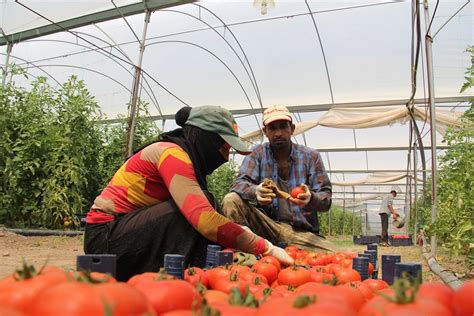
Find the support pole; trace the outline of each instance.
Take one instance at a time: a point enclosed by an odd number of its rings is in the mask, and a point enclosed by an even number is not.
[[[352,234],[354,237],[355,227],[354,229],[355,221],[355,186],[352,186],[353,192],[353,198],[352,215]]]
[[[437,214],[436,205],[436,174],[437,166],[436,143],[436,121],[435,104],[434,100],[435,96],[434,85],[433,64],[432,47],[433,40],[430,34],[429,26],[430,24],[430,17],[428,7],[428,1],[424,0],[425,23],[426,27],[425,43],[427,67],[428,91],[430,110],[430,125],[431,147],[431,188],[432,192],[431,197],[431,223],[435,222]],[[431,235],[431,255],[436,257],[437,243],[436,234]]]
[[[133,85],[129,115],[128,127],[127,142],[125,153],[126,157],[128,157],[132,154],[133,148],[133,144],[134,136],[136,125],[136,117],[139,111],[139,107],[137,107],[137,104],[139,96],[140,84],[142,72],[142,64],[145,47],[146,36],[148,25],[150,21],[151,11],[147,10],[145,13],[145,20],[143,32],[142,39],[139,44],[140,45],[139,54],[139,59],[138,63],[135,67],[135,72]]]
[[[413,212],[414,214],[414,241],[418,240],[418,209],[417,207],[418,203],[418,199],[417,174],[417,143],[415,140],[414,145],[413,165],[414,175],[414,200],[415,200]]]
[[[7,46],[7,51],[5,64],[2,70],[2,86],[5,86],[8,69],[9,60],[10,58],[13,45],[14,44],[10,43]]]

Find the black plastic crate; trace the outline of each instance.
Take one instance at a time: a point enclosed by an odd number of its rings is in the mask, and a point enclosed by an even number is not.
[[[390,235],[389,240],[390,244],[393,246],[411,246],[413,245],[412,236],[406,237],[408,238],[394,238],[391,236]]]
[[[380,241],[380,237],[379,235],[371,236],[366,235],[362,235],[360,236],[353,236],[353,242],[356,244],[366,244],[364,245],[375,243],[379,243]]]

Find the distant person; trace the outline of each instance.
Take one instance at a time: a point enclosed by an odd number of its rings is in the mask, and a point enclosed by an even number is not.
[[[381,224],[382,228],[380,244],[382,246],[390,246],[388,238],[388,231],[389,215],[391,214],[395,220],[399,216],[393,208],[393,200],[397,195],[396,190],[391,190],[390,194],[384,197],[379,211],[379,214],[381,218]]]
[[[206,176],[228,160],[230,147],[243,154],[249,154],[247,146],[241,141],[237,133],[237,124],[229,111],[220,107],[205,106],[182,108],[176,115],[176,122],[181,128],[162,134],[159,140],[140,149],[121,166],[107,186],[95,200],[86,218],[84,249],[86,254],[117,254],[117,280],[124,281],[136,274],[157,271],[164,266],[164,254],[180,254],[185,256],[185,266],[204,266],[206,257],[207,245],[213,243],[254,254],[272,255],[285,265],[293,264],[293,260],[285,251],[246,228],[234,223],[220,213],[213,197],[207,190]]]
[[[225,215],[237,223],[248,227],[253,231],[274,243],[283,242],[305,248],[316,248],[332,250],[332,244],[319,234],[320,230],[318,212],[327,212],[331,206],[332,187],[324,167],[322,158],[317,150],[291,142],[291,138],[295,130],[291,114],[285,106],[272,106],[263,112],[263,132],[269,141],[256,146],[250,155],[246,156],[241,166],[237,177],[231,186],[230,193],[225,196],[222,207]],[[294,197],[288,198],[288,193],[299,185],[301,192]],[[278,197],[274,186],[285,193]]]

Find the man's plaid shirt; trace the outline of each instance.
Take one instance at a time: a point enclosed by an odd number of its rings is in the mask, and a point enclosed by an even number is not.
[[[294,215],[293,224],[296,227],[300,227],[314,231],[319,233],[319,226],[316,211],[328,211],[331,205],[332,186],[325,170],[321,156],[317,150],[293,143],[290,155],[288,159],[290,163],[290,168],[288,182],[289,188],[293,188],[303,183],[307,184],[312,193],[312,198],[309,204],[304,207],[300,207],[291,203],[291,209]],[[278,169],[277,162],[270,148],[269,142],[253,147],[252,153],[245,157],[236,179],[231,186],[230,190],[239,194],[245,200],[256,201],[256,187],[266,178],[272,179],[276,183],[278,183]],[[279,217],[278,210],[278,199],[273,199],[271,206],[274,219],[278,221]]]

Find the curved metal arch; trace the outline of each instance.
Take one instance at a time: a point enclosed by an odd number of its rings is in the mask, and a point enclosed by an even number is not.
[[[119,85],[129,92],[131,93],[131,90],[129,89],[123,84],[117,80],[112,77],[102,73],[99,71],[89,68],[80,66],[70,65],[62,64],[64,65],[59,64],[57,65],[41,65],[41,67],[60,67],[75,68],[92,72],[103,76],[111,80]]]
[[[263,106],[259,89],[254,75],[253,70],[249,62],[245,52],[240,44],[240,43],[232,32],[220,18],[207,8],[197,5],[198,7],[203,8],[215,16],[219,21],[223,23],[224,27],[232,34],[232,36],[241,50],[244,56],[250,70],[251,75],[245,64],[234,48],[232,46],[225,38],[222,34],[221,34],[212,26],[208,23],[197,17],[191,14],[184,12],[176,10],[171,10],[167,9],[162,11],[177,13],[183,14],[187,16],[191,17],[203,23],[221,37],[233,52],[240,62],[248,76],[253,87],[260,105],[263,111]]]
[[[92,49],[88,46],[64,40],[52,40],[39,39],[35,40],[28,41],[30,42],[43,42],[41,41],[49,42],[54,42],[65,43],[89,49],[87,52],[96,52],[108,58],[112,61],[118,65],[133,77],[132,72],[119,62],[113,58],[109,55],[103,52],[98,49]],[[145,92],[152,101],[153,104],[157,109],[161,117],[162,116],[162,112],[157,99],[149,83],[146,79],[144,80],[148,87],[149,91],[141,84]],[[68,54],[54,57],[50,58],[46,58],[37,60],[35,62],[41,61],[45,61],[67,56],[75,55],[83,52],[75,52],[77,53]],[[87,35],[102,41],[110,45],[110,48],[114,46],[102,39],[86,33],[81,34]]]
[[[241,88],[246,97],[247,100],[253,111],[255,109],[254,108],[250,99],[242,84],[235,74],[226,63],[215,54],[209,50],[197,44],[185,41],[159,41],[157,42],[153,42],[146,45],[147,46],[156,45],[154,44],[174,43],[178,43],[190,45],[201,49],[207,52],[213,56],[221,62],[229,71],[235,79]],[[258,120],[255,116],[257,123],[258,124],[259,124]]]
[[[305,0],[305,3],[309,12],[311,16],[312,20],[318,39],[320,45],[323,58],[326,71],[331,98],[333,105],[334,103],[334,98],[330,76],[326,58],[322,42],[317,25],[310,7],[308,2],[309,1]]]
[[[30,64],[34,67],[37,68],[44,73],[49,77],[55,81],[59,86],[63,87],[61,83],[53,76],[43,69],[41,67],[43,66],[39,66],[32,62],[29,62],[25,59],[10,54],[10,57],[13,58],[20,60],[26,63],[26,64]],[[0,53],[0,55],[7,55],[4,53]]]

